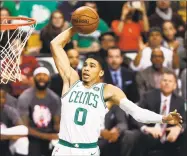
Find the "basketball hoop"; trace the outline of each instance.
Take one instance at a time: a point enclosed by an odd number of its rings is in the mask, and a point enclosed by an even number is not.
[[[21,81],[21,71],[19,67],[20,61],[20,57],[23,49],[28,39],[34,30],[35,26],[36,26],[36,22],[34,19],[23,17],[0,17],[0,84],[2,83],[6,84],[10,81],[14,81],[15,82],[17,80]]]

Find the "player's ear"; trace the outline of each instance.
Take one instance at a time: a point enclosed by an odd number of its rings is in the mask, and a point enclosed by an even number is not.
[[[101,70],[99,76],[102,77],[104,76],[104,70]]]

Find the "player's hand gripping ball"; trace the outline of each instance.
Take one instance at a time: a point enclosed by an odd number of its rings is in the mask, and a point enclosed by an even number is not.
[[[89,34],[93,32],[97,29],[99,22],[99,17],[96,11],[89,7],[85,6],[79,8],[74,11],[71,17],[71,22],[75,30],[79,33],[85,34]]]

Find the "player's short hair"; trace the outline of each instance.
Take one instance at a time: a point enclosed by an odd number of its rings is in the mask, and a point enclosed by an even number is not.
[[[90,58],[91,58],[97,61],[102,69],[103,71],[105,67],[104,61],[100,56],[96,55],[88,55],[87,59]]]

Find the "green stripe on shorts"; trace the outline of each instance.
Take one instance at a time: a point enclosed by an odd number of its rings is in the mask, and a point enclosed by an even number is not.
[[[85,148],[83,149],[90,148],[96,148],[97,146],[97,142],[91,143],[71,143],[61,139],[60,138],[58,143],[65,146],[73,148]]]

